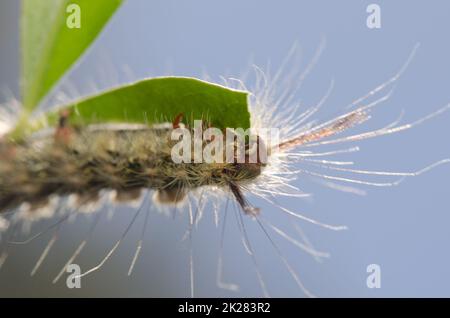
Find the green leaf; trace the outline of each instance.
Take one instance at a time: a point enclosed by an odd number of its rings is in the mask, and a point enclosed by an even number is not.
[[[22,88],[22,98],[25,109],[30,112],[37,106],[39,102],[93,41],[101,31],[103,27],[119,6],[123,0],[22,0],[21,18],[21,66]],[[80,28],[69,28],[67,22],[73,22],[76,12],[69,4],[77,4],[80,9]]]
[[[163,77],[143,80],[132,84],[120,87],[60,108],[56,111],[45,114],[43,118],[38,119],[18,128],[12,136],[18,138],[37,130],[48,125],[53,126],[57,124],[61,110],[70,110],[69,123],[73,125],[82,125],[110,123],[126,123],[151,124],[166,122],[172,122],[179,114],[183,114],[183,123],[193,127],[193,120],[202,120],[219,129],[230,128],[241,128],[246,129],[250,127],[250,115],[247,102],[247,92],[230,89],[219,85],[210,83],[193,78],[181,77]]]

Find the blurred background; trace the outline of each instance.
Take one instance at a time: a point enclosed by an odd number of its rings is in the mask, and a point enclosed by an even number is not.
[[[299,100],[308,105],[314,104],[325,92],[331,79],[335,79],[335,88],[324,109],[315,118],[325,120],[342,111],[349,103],[389,78],[402,66],[416,43],[422,43],[411,65],[398,83],[394,95],[374,114],[374,118],[358,132],[381,127],[395,120],[405,110],[403,122],[411,122],[436,110],[450,101],[450,46],[447,39],[450,26],[450,3],[446,1],[345,1],[288,1],[128,0],[118,11],[80,62],[65,78],[47,104],[58,103],[58,92],[63,91],[74,97],[88,94],[100,89],[149,76],[178,75],[201,77],[206,71],[214,80],[222,76],[237,76],[248,68],[250,62],[276,70],[294,43],[298,42],[303,50],[303,68],[313,56],[323,37],[327,40],[326,49],[299,94]],[[320,263],[274,233],[273,238],[310,291],[321,297],[449,297],[450,235],[449,182],[450,168],[447,164],[393,188],[358,187],[368,192],[365,197],[326,188],[320,182],[303,175],[293,184],[313,194],[312,199],[278,198],[280,204],[330,224],[346,224],[350,230],[337,232],[298,222],[316,249],[328,251],[332,256]],[[102,269],[82,279],[81,289],[68,289],[63,280],[54,286],[51,281],[89,230],[92,218],[82,217],[61,227],[58,240],[37,274],[30,278],[30,272],[53,231],[24,246],[11,246],[9,258],[0,272],[0,297],[108,297],[189,297],[189,243],[182,240],[187,224],[186,210],[174,218],[152,211],[141,256],[131,277],[126,275],[142,230],[143,217],[139,219],[118,250]],[[215,227],[212,211],[209,207],[193,236],[196,296],[211,297],[225,296],[232,297],[262,296],[252,259],[244,250],[234,214],[229,212],[224,249],[224,281],[240,285],[238,293],[218,288],[216,282],[220,229]],[[441,159],[450,157],[450,113],[448,112],[423,125],[402,133],[359,142],[362,151],[338,157],[345,161],[356,161],[356,168],[389,171],[414,171]],[[0,88],[3,92],[0,102],[5,102],[10,94],[19,97],[18,67],[19,45],[18,36],[19,0],[0,0]],[[299,297],[303,296],[278,255],[255,222],[246,218],[246,228],[262,273],[272,296]],[[123,232],[133,215],[133,208],[120,207],[111,221],[103,214],[95,231],[77,262],[85,270],[99,263]],[[292,233],[292,220],[270,205],[250,196],[251,201],[278,227]],[[366,7],[374,2],[381,7],[381,29],[368,29]],[[371,290],[366,284],[368,264],[378,264],[381,269],[381,288]]]

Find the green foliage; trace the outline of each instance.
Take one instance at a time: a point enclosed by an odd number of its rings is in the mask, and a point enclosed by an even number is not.
[[[70,111],[70,124],[85,125],[96,123],[131,123],[150,124],[173,121],[177,115],[183,113],[183,123],[193,126],[193,120],[203,120],[214,127],[222,129],[229,127],[246,129],[250,127],[250,116],[247,105],[247,93],[230,89],[193,78],[179,77],[164,77],[144,80],[103,92],[95,96],[87,97],[72,105],[63,106],[38,118],[31,119],[29,115],[49,91],[94,40],[122,2],[122,0],[24,0],[22,4],[21,29],[22,59],[22,97],[25,110],[10,137],[18,141],[28,134],[48,125],[56,125],[61,108]],[[80,7],[81,28],[69,28],[66,21],[74,13],[72,4],[76,4]]]
[[[86,99],[63,108],[70,110],[70,123],[75,124],[112,123],[133,123],[150,124],[173,121],[178,114],[183,113],[183,122],[193,127],[193,119],[202,119],[217,128],[236,127],[248,128],[250,124],[250,116],[247,109],[247,93],[230,89],[193,78],[179,77],[163,77],[144,80],[130,85],[117,88]],[[48,115],[49,122],[54,123],[58,116],[56,112]]]
[[[60,78],[73,64],[94,40],[100,32],[106,23],[120,5],[123,0],[23,0],[21,12],[21,62],[22,94],[23,104],[27,111],[32,111]],[[80,7],[81,28],[68,28],[67,19],[71,17],[72,11],[66,12],[69,4],[76,4]]]

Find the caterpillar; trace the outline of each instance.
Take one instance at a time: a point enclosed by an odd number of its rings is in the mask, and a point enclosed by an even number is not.
[[[341,167],[351,163],[321,158],[356,151],[357,147],[321,152],[308,151],[318,146],[347,143],[399,132],[412,128],[450,109],[448,105],[414,122],[401,125],[396,121],[385,127],[361,133],[339,136],[369,120],[374,109],[390,97],[392,90],[370,102],[371,97],[392,87],[409,64],[414,54],[415,48],[402,68],[390,79],[351,103],[344,113],[323,122],[311,120],[323,105],[331,92],[333,84],[317,104],[305,110],[298,108],[292,99],[299,87],[290,88],[286,91],[277,92],[273,83],[279,82],[284,67],[271,79],[258,68],[254,68],[258,78],[254,89],[248,89],[243,81],[232,79],[226,82],[225,86],[252,92],[250,102],[252,128],[280,127],[280,140],[276,147],[269,147],[263,139],[259,138],[254,149],[246,142],[245,162],[207,163],[175,163],[171,155],[175,141],[171,138],[172,132],[181,126],[193,133],[193,127],[183,126],[181,115],[154,126],[125,124],[109,125],[72,125],[66,112],[61,112],[57,126],[45,131],[34,134],[19,142],[9,140],[5,132],[0,142],[0,230],[6,231],[12,223],[52,217],[66,204],[66,213],[59,222],[66,220],[67,216],[76,212],[98,210],[101,205],[105,192],[111,193],[114,202],[131,202],[141,200],[141,206],[136,213],[140,212],[143,204],[150,204],[141,194],[152,192],[154,205],[182,205],[188,202],[190,217],[189,235],[203,212],[200,198],[194,214],[188,195],[208,192],[216,194],[223,204],[224,197],[232,199],[240,208],[243,213],[255,219],[265,233],[270,229],[313,255],[321,255],[309,246],[299,242],[265,220],[263,212],[249,202],[248,195],[267,201],[292,218],[311,223],[333,230],[343,230],[346,226],[330,225],[310,218],[277,204],[275,200],[277,196],[301,197],[305,194],[290,184],[299,174],[315,176],[334,181],[375,186],[391,186],[399,184],[406,177],[419,175],[450,160],[442,160],[415,172],[395,172],[373,171]],[[325,174],[306,169],[294,171],[289,167],[298,162],[318,168],[361,175],[377,175],[401,178],[394,182],[377,183],[355,178],[347,178]],[[303,293],[309,296],[314,296],[303,284],[294,269],[280,253],[282,259],[288,271]],[[262,148],[270,148],[268,161],[249,162],[248,157],[253,150],[257,152]],[[103,260],[96,266],[81,275],[84,276],[100,268],[121,243],[120,239]],[[269,293],[261,274],[256,266],[260,285],[264,295]],[[47,255],[52,245],[48,245],[33,270],[35,272]],[[300,87],[306,73],[290,75],[287,79],[297,78]],[[77,249],[63,269],[69,265],[81,251]],[[130,268],[131,273],[140,249],[139,245]],[[193,273],[191,268],[191,296],[194,296]],[[247,247],[253,255],[250,243],[245,239]],[[6,258],[6,251],[0,258],[2,264]],[[0,127],[9,125],[4,119]],[[63,270],[54,280],[61,277]]]

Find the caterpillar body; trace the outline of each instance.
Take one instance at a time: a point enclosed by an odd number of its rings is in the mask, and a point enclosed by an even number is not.
[[[174,143],[171,139],[171,124],[164,127],[122,129],[107,129],[87,127],[80,129],[72,129],[68,127],[59,127],[53,135],[35,138],[20,144],[3,143],[0,155],[3,160],[0,170],[0,212],[15,208],[21,204],[27,204],[32,212],[47,204],[50,196],[62,196],[76,194],[78,202],[88,204],[99,199],[99,191],[106,189],[114,190],[118,201],[132,200],[139,197],[142,189],[156,190],[156,200],[163,203],[176,203],[182,201],[188,190],[205,186],[223,186],[230,185],[234,189],[239,183],[248,182],[256,178],[260,173],[262,163],[175,163],[171,157],[171,153]]]

